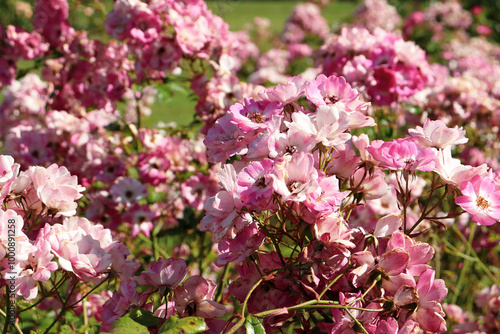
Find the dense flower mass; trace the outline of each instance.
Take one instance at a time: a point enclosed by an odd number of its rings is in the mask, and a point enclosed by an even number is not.
[[[497,27],[488,25],[488,9],[454,1],[437,1],[403,17],[410,7],[384,0],[364,0],[353,12],[351,23],[337,24],[322,16],[324,6],[353,6],[321,0],[295,4],[279,33],[273,20],[257,16],[239,32],[215,14],[236,15],[238,5],[245,9],[248,2],[225,4],[223,10],[201,0],[116,0],[110,8],[96,1],[38,0],[33,3],[17,2],[15,12],[31,19],[32,26],[0,25],[0,218],[0,331],[26,332],[34,328],[45,333],[173,333],[395,333],[499,333],[499,272],[500,170],[498,133],[500,126],[500,47],[486,39]],[[169,105],[176,117],[188,112],[194,117],[189,125],[177,125],[157,110]],[[78,30],[85,18],[94,28]]]

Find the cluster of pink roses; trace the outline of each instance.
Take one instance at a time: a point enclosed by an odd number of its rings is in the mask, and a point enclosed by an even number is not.
[[[1,242],[0,247],[2,274],[6,276],[15,275],[16,294],[30,301],[38,296],[38,282],[47,282],[51,277],[51,273],[59,268],[63,271],[73,273],[80,282],[98,282],[107,277],[111,270],[128,275],[138,269],[138,265],[126,260],[127,254],[124,245],[113,240],[109,229],[105,229],[102,225],[94,225],[85,218],[76,217],[77,202],[85,188],[79,185],[76,176],[71,175],[65,167],[59,167],[54,164],[47,168],[38,166],[20,172],[20,167],[11,156],[1,155],[0,160],[0,168],[3,176],[0,180],[2,207],[0,214]],[[10,231],[7,227],[11,221],[15,221],[15,229]],[[125,267],[130,267],[135,269],[126,271]]]
[[[317,63],[322,65],[322,72],[328,75],[333,74],[345,76],[347,81],[366,94],[375,105],[389,105],[406,101],[411,96],[421,91],[433,81],[431,69],[426,59],[425,51],[411,41],[406,41],[396,34],[376,27],[372,32],[362,27],[344,27],[338,36],[333,36],[321,47]]]
[[[452,158],[450,147],[468,142],[463,129],[447,127],[444,122],[427,120],[424,126],[409,130],[409,136],[385,142],[380,140],[370,142],[366,136],[354,137],[348,131],[374,125],[374,120],[364,114],[368,106],[342,77],[321,76],[309,82],[295,76],[286,84],[260,92],[257,100],[248,99],[242,104],[236,104],[209,130],[206,141],[210,161],[223,163],[238,157],[232,164],[224,165],[218,175],[222,189],[205,203],[206,214],[201,223],[201,229],[212,233],[221,253],[215,264],[222,266],[231,261],[241,262],[262,248],[265,238],[273,238],[277,252],[260,254],[256,268],[243,264],[239,279],[230,286],[230,291],[242,302],[260,276],[250,280],[247,276],[257,272],[274,273],[269,286],[254,291],[250,300],[256,303],[248,308],[251,313],[294,306],[315,297],[309,293],[322,291],[339,291],[339,304],[368,310],[354,317],[346,312],[334,312],[335,323],[322,325],[332,331],[353,326],[352,322],[361,323],[368,332],[374,332],[378,323],[388,321],[392,327],[397,324],[388,319],[382,304],[389,300],[397,310],[400,325],[411,319],[422,329],[433,332],[445,331],[444,314],[440,304],[447,292],[442,280],[434,280],[434,272],[426,263],[432,258],[433,250],[428,244],[415,242],[399,230],[414,231],[422,220],[437,216],[437,212],[410,207],[411,193],[422,187],[415,180],[415,171],[438,173],[443,183],[463,192],[455,200],[477,223],[488,225],[500,220],[499,191],[485,165],[478,167],[467,166]],[[302,249],[284,258],[277,245],[285,236]],[[393,204],[381,220],[366,219],[362,211],[372,210],[372,216],[383,213],[376,209],[383,197],[386,202]],[[266,319],[265,324],[272,327],[293,316],[289,311]],[[292,262],[312,268],[306,271],[293,267]],[[358,214],[353,208],[362,203],[367,207]],[[266,305],[256,302],[268,294]],[[376,272],[383,285],[376,284]],[[303,239],[310,231],[312,238]],[[395,173],[385,176],[384,171]]]

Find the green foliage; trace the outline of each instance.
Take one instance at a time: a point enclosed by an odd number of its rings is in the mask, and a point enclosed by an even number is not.
[[[113,334],[149,334],[149,330],[144,326],[135,321],[129,316],[123,316],[115,321],[111,326],[110,333]]]
[[[194,334],[201,333],[207,329],[204,319],[199,317],[189,317],[180,319],[174,316],[171,316],[160,329],[159,334],[176,334],[180,333],[189,334]]]
[[[136,308],[129,312],[129,317],[138,323],[144,326],[149,327],[155,327],[159,326],[162,322],[162,319],[154,316],[152,313],[146,310],[140,308]]]
[[[251,315],[248,315],[245,320],[244,326],[247,334],[265,334],[265,330],[263,326],[257,318]]]

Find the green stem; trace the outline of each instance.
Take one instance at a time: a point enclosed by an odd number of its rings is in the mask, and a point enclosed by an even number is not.
[[[36,303],[28,307],[18,311],[18,313],[21,313],[30,309],[36,306],[40,303],[47,297],[51,295],[61,287],[65,282],[68,278],[66,275],[62,277],[60,281],[56,283],[52,289],[46,294],[41,297]]]
[[[349,265],[333,280],[329,283],[327,287],[319,294],[319,299],[321,299],[328,290],[352,267],[352,265]]]
[[[14,325],[14,326],[19,334],[23,334],[23,332],[21,328],[20,328],[18,323],[16,322]],[[6,318],[8,318],[7,314],[2,310],[0,308],[0,315],[1,315]]]
[[[325,301],[312,300],[293,306],[285,308],[289,311],[292,311],[310,309],[337,309],[352,310],[356,310],[370,312],[382,312],[384,309],[370,309],[358,307],[343,305],[335,304],[331,301]],[[280,309],[275,309],[261,312],[253,315],[253,316],[258,317],[264,317],[276,312],[283,310],[283,308],[278,308]]]
[[[264,279],[263,276],[262,278],[258,280],[250,290],[247,295],[244,301],[242,309],[242,316],[244,317],[247,304],[250,297],[254,290],[261,284]]]
[[[225,334],[233,334],[244,324],[245,318],[243,317]]]
[[[140,233],[137,236],[142,240],[148,243],[153,247],[153,244],[151,239],[146,237],[144,234]],[[162,256],[166,259],[168,259],[170,257],[168,253],[166,253],[162,248],[158,248],[157,246],[157,252],[159,252],[161,256]]]
[[[452,301],[452,304],[456,304],[461,290],[463,285],[465,276],[468,272],[472,261],[465,259],[464,264],[459,276],[458,280],[456,284],[456,287]],[[467,242],[468,244],[472,243],[473,238],[476,227],[474,224],[471,228],[468,241]],[[471,252],[469,247],[468,249],[467,247],[467,255],[469,256]]]
[[[68,308],[72,308],[73,307],[84,300],[84,299],[92,293],[108,280],[111,276],[111,274],[107,274],[109,275],[102,281],[88,292],[77,301],[70,305]],[[69,301],[69,298],[68,299]]]
[[[74,284],[71,291],[68,296],[61,309],[61,310],[58,315],[54,320],[44,332],[44,334],[48,334],[53,326],[57,323],[59,322],[59,321],[66,312],[68,309],[67,304],[76,288],[76,284]]]
[[[230,263],[226,264],[220,277],[219,284],[217,288],[217,290],[214,297],[214,301],[219,302],[221,301],[223,288],[226,281],[227,275],[229,271],[229,264]]]
[[[411,234],[415,229],[424,219],[428,218],[427,215],[433,211],[438,205],[442,203],[444,199],[448,196],[448,190],[446,189],[444,193],[438,201],[426,212],[425,210],[427,207],[427,202],[426,205],[421,216],[408,232],[407,235]]]
[[[499,286],[500,286],[500,280],[497,280],[494,275],[486,265],[482,262],[473,248],[468,242],[468,241],[465,237],[458,229],[454,224],[452,228],[462,241],[463,242],[465,243],[471,254],[476,260],[481,268],[492,281]]]
[[[88,324],[88,321],[87,306],[86,300],[83,300],[82,303],[82,309],[84,320],[84,324],[87,328]],[[86,328],[85,333],[86,334],[88,334],[88,330]]]
[[[369,334],[363,326],[352,314],[347,308],[346,311],[356,324],[363,333],[368,334]]]

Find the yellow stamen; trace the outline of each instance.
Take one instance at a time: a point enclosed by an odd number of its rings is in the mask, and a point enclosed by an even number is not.
[[[476,202],[477,206],[483,210],[485,210],[489,208],[490,204],[487,200],[480,196],[478,198],[477,196]]]

